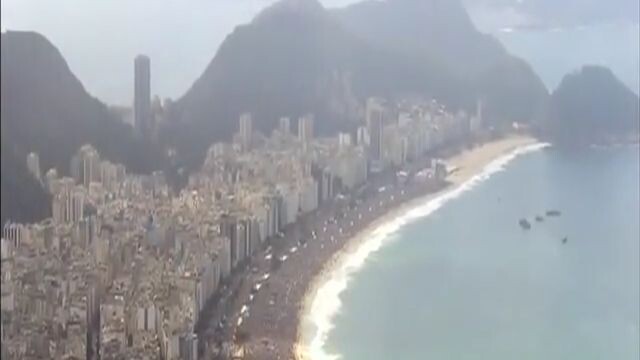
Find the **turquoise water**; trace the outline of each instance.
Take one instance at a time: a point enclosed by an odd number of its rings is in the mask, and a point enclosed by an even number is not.
[[[393,235],[399,237],[371,256],[360,272],[356,273],[341,296],[342,306],[334,319],[335,327],[329,335],[325,350],[348,360],[410,359],[640,359],[639,341],[640,313],[639,267],[640,209],[638,147],[611,149],[595,149],[576,154],[568,154],[548,149],[524,155],[511,162],[505,169],[459,197],[448,202],[433,214],[405,226]],[[532,217],[549,209],[562,210],[562,216],[536,223]],[[534,227],[528,232],[521,230],[517,220],[528,217]],[[568,236],[566,245],[560,240]]]

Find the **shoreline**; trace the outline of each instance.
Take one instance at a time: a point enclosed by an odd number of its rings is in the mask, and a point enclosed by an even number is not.
[[[458,168],[456,172],[447,177],[447,184],[435,192],[417,195],[395,206],[382,214],[351,236],[340,249],[336,250],[322,266],[319,272],[310,279],[300,301],[296,316],[296,337],[293,344],[293,359],[302,360],[333,358],[328,354],[324,354],[323,348],[332,326],[331,320],[336,314],[340,306],[339,296],[346,288],[351,276],[357,272],[371,255],[387,244],[389,235],[410,221],[429,215],[447,200],[447,195],[457,191],[464,192],[466,183],[472,186],[488,177],[483,175],[490,165],[502,159],[504,163],[497,164],[498,168],[487,175],[500,171],[503,165],[523,153],[546,146],[532,137],[515,135],[488,142],[470,150],[466,150],[445,159],[448,165]],[[317,321],[310,319],[313,311],[324,306],[323,330],[319,328]],[[322,304],[321,295],[333,297],[333,309],[326,309],[327,304]],[[343,276],[333,290],[329,288],[339,275]],[[316,328],[313,335],[304,333],[307,326]],[[431,204],[442,198],[441,204]],[[349,265],[349,260],[357,263]],[[426,214],[419,214],[421,209]],[[368,244],[371,249],[364,249]],[[360,259],[353,258],[360,254]],[[413,210],[419,212],[412,215]],[[326,294],[318,295],[319,291]],[[365,253],[358,254],[359,250]]]
[[[437,209],[442,203],[468,187],[461,184],[474,177],[471,186],[486,179],[486,175],[477,175],[488,165],[497,161],[507,162],[521,149],[540,142],[531,136],[513,134],[478,145],[471,149],[453,149],[441,156],[453,170],[442,184],[412,179],[405,183],[397,183],[396,172],[390,171],[371,177],[363,191],[347,202],[333,201],[302,217],[272,240],[268,247],[254,256],[251,267],[237,275],[238,282],[230,285],[233,295],[220,314],[225,315],[209,319],[205,334],[207,351],[212,355],[221,354],[242,359],[308,359],[309,346],[317,333],[329,334],[332,317],[340,306],[338,294],[347,287],[348,275],[363,264],[367,256],[345,256],[357,250],[370,253],[380,247],[387,236],[409,220],[425,216]],[[313,299],[317,298],[318,289],[335,277],[335,272],[344,261],[353,258],[361,259],[350,265],[345,274],[339,274],[342,281],[339,291],[332,290],[322,297],[320,310],[309,311]],[[412,174],[429,167],[429,156],[406,165],[402,170]],[[322,355],[324,340],[320,336],[313,346]],[[314,354],[313,359],[325,359]],[[498,170],[503,166],[497,163]]]

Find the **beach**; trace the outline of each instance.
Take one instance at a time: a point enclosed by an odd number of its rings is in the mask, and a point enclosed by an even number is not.
[[[343,250],[339,251],[326,265],[321,272],[310,284],[309,289],[305,296],[300,310],[299,317],[301,323],[309,322],[309,315],[323,305],[318,297],[318,291],[328,290],[321,288],[333,277],[335,270],[345,266],[345,262],[360,250],[364,242],[373,237],[377,237],[381,239],[389,233],[390,228],[385,232],[382,228],[384,224],[395,218],[400,214],[409,210],[418,204],[423,204],[456,187],[461,185],[479,173],[489,164],[496,159],[517,149],[536,143],[536,140],[528,137],[511,137],[488,143],[474,149],[465,151],[446,159],[448,166],[456,170],[446,178],[449,185],[437,192],[413,199],[403,204],[369,225],[361,232],[348,241]],[[303,333],[303,326],[299,326],[295,348],[295,355],[297,360],[308,360],[318,358],[330,358],[319,348],[326,339],[326,334],[316,334],[312,336]],[[379,242],[371,245],[376,249],[363,249],[368,255],[383,245]],[[324,319],[324,327],[330,326],[328,319]],[[343,283],[342,288],[346,287],[346,283]],[[318,302],[314,304],[317,298]]]
[[[444,157],[450,172],[445,185],[436,187],[417,183],[396,184],[394,173],[377,177],[368,187],[378,190],[350,205],[328,206],[304,217],[294,226],[288,229],[265,250],[256,256],[244,275],[246,279],[239,288],[237,297],[229,312],[231,316],[228,331],[235,339],[231,352],[236,353],[238,358],[253,359],[297,359],[301,360],[331,358],[323,352],[322,347],[331,328],[331,318],[340,307],[338,295],[346,288],[349,275],[363,265],[368,255],[378,250],[388,235],[404,224],[398,215],[409,212],[418,205],[427,204],[470,181],[495,160],[536,143],[535,139],[525,136],[513,135]],[[427,160],[410,165],[406,170],[414,173],[427,165]],[[281,259],[275,266],[273,258]]]

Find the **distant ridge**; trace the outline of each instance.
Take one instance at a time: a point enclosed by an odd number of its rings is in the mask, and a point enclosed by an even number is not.
[[[323,16],[324,8],[320,2],[316,0],[282,0],[275,3],[264,9],[257,15],[253,21],[254,23],[259,22],[266,18],[267,22],[271,16],[279,16],[285,14],[296,14],[302,16],[314,16],[321,17]]]

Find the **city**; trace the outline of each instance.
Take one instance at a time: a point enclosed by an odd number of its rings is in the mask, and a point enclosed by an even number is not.
[[[190,175],[187,187],[174,194],[161,171],[148,175],[129,174],[123,165],[104,160],[90,143],[80,147],[70,162],[71,176],[60,176],[57,169],[40,169],[38,153],[30,153],[25,161],[30,172],[52,196],[52,217],[36,224],[4,223],[2,235],[2,352],[11,358],[196,359],[204,354],[226,356],[264,352],[259,358],[285,358],[292,350],[287,345],[249,340],[268,336],[270,327],[279,326],[279,335],[295,338],[297,310],[308,281],[349,237],[395,204],[442,186],[448,171],[445,164],[435,159],[438,154],[483,138],[481,102],[476,114],[451,113],[434,100],[393,102],[370,97],[364,105],[361,123],[354,132],[323,138],[314,136],[315,117],[311,113],[294,121],[284,116],[269,136],[255,131],[251,113],[239,115],[237,133],[231,142],[212,144],[199,171]],[[135,58],[135,130],[142,136],[149,136],[151,115],[149,58]]]
[[[468,0],[342,0],[158,1],[2,0],[0,283],[0,359],[182,360],[635,359],[640,359],[640,103],[638,82],[640,31],[638,1]]]

